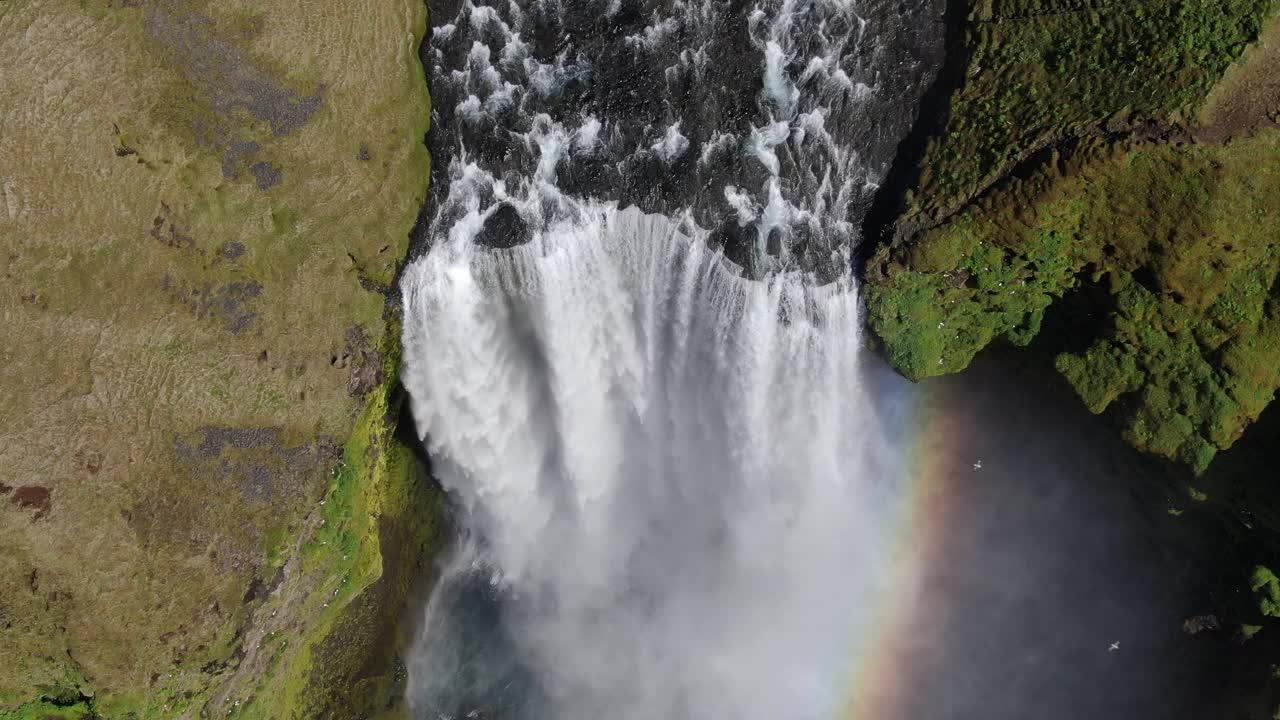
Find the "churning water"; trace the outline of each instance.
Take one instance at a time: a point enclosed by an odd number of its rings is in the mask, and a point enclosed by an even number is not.
[[[862,219],[936,63],[941,38],[937,2],[860,0],[551,0],[480,3],[434,3],[428,57],[435,113],[432,143],[436,172],[427,251],[404,274],[406,385],[437,475],[458,501],[466,534],[438,586],[411,667],[411,703],[420,717],[678,720],[820,718],[839,713],[851,664],[873,639],[894,561],[897,491],[883,465],[885,443],[861,390],[859,303],[849,261]]]
[[[862,219],[937,61],[940,33],[937,3],[864,0],[550,0],[482,3],[434,3],[428,54],[435,112],[432,145],[437,169],[427,250],[404,274],[406,385],[437,475],[458,501],[466,534],[438,586],[411,667],[411,702],[420,717],[682,720],[821,718],[841,713],[852,665],[879,633],[886,586],[898,581],[896,604],[910,601],[894,572],[901,494],[861,381],[859,304],[849,262]]]
[[[746,720],[1172,717],[1193,685],[1181,613],[1200,612],[1173,593],[1190,564],[1150,538],[1153,525],[1108,480],[1134,473],[1096,450],[1106,444],[1040,409],[1079,404],[1013,397],[989,379],[979,392],[930,390],[960,399],[939,413],[927,395],[888,377],[862,349],[857,288],[849,267],[863,217],[940,59],[940,2],[927,0],[432,0],[432,33],[424,50],[434,104],[431,146],[435,167],[425,243],[403,276],[405,384],[437,477],[455,499],[460,535],[432,595],[409,661],[409,704],[419,720]]]

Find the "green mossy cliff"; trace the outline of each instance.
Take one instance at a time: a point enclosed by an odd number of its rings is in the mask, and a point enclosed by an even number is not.
[[[153,0],[96,3],[44,0],[0,5],[0,289],[5,341],[0,349],[0,651],[0,718],[351,717],[381,714],[396,694],[398,622],[410,584],[438,540],[433,513],[440,499],[408,447],[398,442],[398,305],[390,289],[426,191],[428,99],[418,51],[427,24],[421,0],[382,3]]]
[[[948,120],[924,152],[918,181],[905,200],[897,235],[868,262],[866,288],[869,320],[891,364],[913,380],[959,370],[992,341],[1051,346],[1059,369],[1094,413],[1112,411],[1132,444],[1203,471],[1263,411],[1280,385],[1280,178],[1280,95],[1269,84],[1280,69],[1274,47],[1276,3],[1259,0],[1109,3],[1105,10],[1086,3],[971,3],[963,28],[967,72],[950,94]],[[1045,322],[1054,324],[1049,338],[1040,336]]]
[[[1070,138],[1100,133],[1133,132],[1187,121],[1225,71],[1256,38],[1274,7],[1274,0],[952,0],[948,12],[964,16],[951,18],[954,37],[944,81],[949,83],[943,127],[929,140],[919,178],[908,199],[906,220],[912,228],[945,218],[1042,149]]]

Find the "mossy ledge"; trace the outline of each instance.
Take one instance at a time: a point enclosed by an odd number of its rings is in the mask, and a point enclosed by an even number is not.
[[[868,260],[864,279],[869,321],[889,362],[912,380],[959,371],[993,341],[1044,348],[1092,412],[1110,412],[1133,445],[1202,471],[1267,407],[1280,383],[1280,173],[1280,133],[1273,85],[1278,3],[1268,0],[1094,3],[983,0],[966,4],[966,80],[951,93],[945,127],[931,137],[919,163],[919,180],[901,199],[894,237]]]
[[[443,496],[412,449],[396,433],[405,396],[396,376],[400,361],[398,334],[390,334],[384,347],[385,379],[370,397],[345,448],[321,507],[287,553],[290,558],[281,569],[285,578],[294,577],[301,590],[278,595],[254,610],[274,618],[278,610],[287,609],[293,624],[270,623],[255,629],[255,648],[241,662],[234,677],[217,691],[209,707],[221,717],[252,719],[339,717],[366,718],[399,718],[405,670],[398,654],[407,644],[400,623],[414,581],[422,577],[445,538],[440,523]]]

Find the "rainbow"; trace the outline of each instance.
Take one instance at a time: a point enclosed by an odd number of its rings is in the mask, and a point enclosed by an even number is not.
[[[889,570],[881,581],[873,606],[854,608],[852,613],[862,619],[861,632],[855,631],[847,644],[851,651],[837,665],[836,686],[840,688],[828,716],[834,720],[906,720],[912,689],[909,683],[908,662],[914,645],[929,638],[921,638],[917,630],[929,567],[937,566],[937,555],[944,544],[948,521],[949,496],[957,489],[950,481],[960,464],[971,460],[959,457],[958,448],[964,447],[968,424],[945,412],[948,392],[944,387],[913,385],[895,377],[890,381],[900,386],[891,393],[898,405],[886,412],[886,432],[907,442],[894,443],[896,456],[889,471],[902,491],[891,499],[884,528]]]

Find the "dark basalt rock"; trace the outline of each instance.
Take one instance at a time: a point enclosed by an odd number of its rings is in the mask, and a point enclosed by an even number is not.
[[[476,239],[483,246],[498,249],[507,249],[526,243],[530,238],[530,230],[528,225],[515,208],[508,204],[502,204],[488,217]]]

